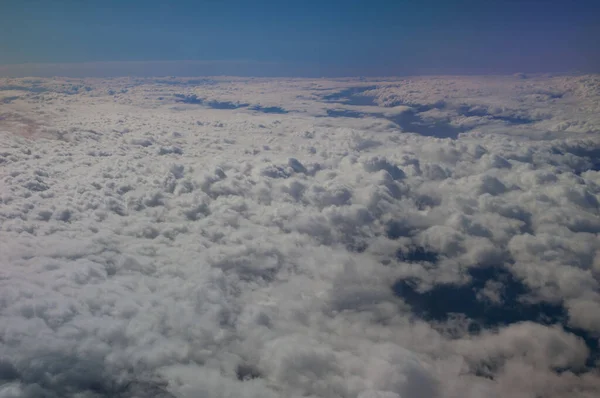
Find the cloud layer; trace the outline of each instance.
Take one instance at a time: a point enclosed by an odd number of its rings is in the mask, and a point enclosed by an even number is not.
[[[600,336],[600,216],[599,127],[600,81],[597,76],[520,78],[444,78],[362,82],[358,81],[229,79],[7,80],[0,94],[14,99],[4,101],[0,120],[0,397],[355,397],[366,398],[457,397],[595,397],[600,391],[598,340]],[[461,131],[452,139],[435,137],[434,131],[451,126]],[[331,114],[338,109],[357,114]],[[275,106],[289,113],[267,111]],[[245,106],[212,106],[227,103]]]

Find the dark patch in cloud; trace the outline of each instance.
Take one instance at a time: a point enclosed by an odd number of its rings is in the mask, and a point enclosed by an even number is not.
[[[288,166],[296,173],[308,174],[308,171],[304,165],[298,160],[295,158],[290,158],[288,161]]]
[[[180,148],[176,146],[161,146],[158,151],[158,154],[161,155],[175,154],[179,155],[183,154],[183,150]]]
[[[594,171],[600,171],[600,148],[598,144],[590,141],[586,145],[580,142],[573,144],[564,144],[561,146],[552,148],[552,153],[559,155],[571,154],[577,157],[585,159],[587,162],[580,167],[576,167],[574,171],[577,175],[589,170]]]
[[[537,89],[539,90],[534,91],[534,94],[545,96],[549,99],[560,99],[564,97],[565,93],[549,90]]]
[[[427,104],[418,103],[414,102],[409,102],[401,100],[395,100],[393,101],[386,101],[384,106],[387,107],[408,106],[418,113],[422,112],[426,112],[435,109],[444,109],[447,105],[445,101],[440,100],[433,103]]]
[[[423,104],[415,103],[417,104],[409,103],[402,103],[397,105],[404,105],[409,106],[414,109],[417,113],[429,111],[435,109],[443,109],[446,107],[446,103],[443,101],[439,101],[432,104]]]
[[[75,85],[63,84],[60,89],[56,90],[58,92],[69,95],[74,95],[79,94],[82,90],[85,91],[89,91],[87,86],[79,85]],[[114,91],[111,95],[115,95]],[[124,93],[123,91],[120,92]]]
[[[38,86],[36,85],[29,86],[13,85],[6,85],[4,86],[0,86],[0,91],[13,91],[11,90],[20,91],[25,91],[35,93],[41,93],[49,91],[47,88]]]
[[[396,164],[392,163],[385,158],[381,157],[375,157],[365,162],[364,167],[366,171],[371,172],[376,172],[382,170],[384,170],[389,173],[389,174],[393,180],[403,180],[406,176],[403,170],[399,168]]]
[[[341,91],[323,96],[322,98],[327,101],[332,102],[336,102],[343,103],[347,105],[366,106],[373,106],[377,105],[375,102],[375,97],[362,94],[367,91],[376,89],[376,86],[369,86],[367,87],[351,87]]]
[[[59,398],[71,396],[81,396],[116,397],[131,398],[141,396],[148,396],[164,398],[170,398],[175,397],[166,390],[167,383],[159,381],[148,381],[138,380],[135,376],[121,377],[107,369],[101,361],[86,360],[57,353],[31,359],[25,367],[19,369],[12,364],[5,362],[0,362],[0,380],[5,383],[16,382],[24,385],[23,396],[30,397]]]
[[[403,130],[410,133],[415,133],[423,136],[427,136],[439,138],[457,138],[459,134],[468,130],[467,128],[453,125],[443,120],[425,119],[418,115],[417,111],[412,110],[395,115],[389,116],[379,113],[366,113],[349,110],[329,109],[326,111],[328,117],[337,117],[358,118],[369,117],[382,118],[392,122],[397,125]],[[427,110],[432,109],[425,104],[421,109]]]
[[[247,107],[250,105],[247,103],[236,103],[228,101],[221,101],[213,100],[207,101],[199,97],[195,94],[174,94],[175,99],[176,97],[176,102],[188,104],[200,105],[204,105],[209,107],[213,109],[228,110],[238,109],[239,108]]]
[[[458,110],[458,114],[468,117],[485,117],[492,120],[497,120],[505,122],[510,124],[517,125],[529,124],[537,122],[538,120],[523,116],[519,115],[511,115],[503,114],[499,115],[497,114],[491,113],[486,109],[481,107],[477,107],[461,106]]]
[[[440,200],[432,197],[428,195],[419,195],[415,197],[415,206],[416,206],[418,210],[424,210],[426,209],[435,207],[440,205]]]
[[[228,101],[219,101],[214,100],[204,103],[211,108],[215,109],[226,110],[230,110],[247,107],[250,105],[247,103],[236,103]]]
[[[259,105],[255,105],[248,108],[251,110],[258,111],[263,113],[276,114],[285,114],[289,113],[287,110],[281,107],[277,106],[273,106],[265,107]]]
[[[10,97],[5,97],[1,99],[0,100],[1,103],[8,104],[20,98],[19,96],[8,96]]]
[[[193,94],[189,95],[179,94],[174,94],[175,99],[176,97],[176,102],[184,103],[189,104],[195,104],[200,105],[204,103],[203,99],[197,97],[197,95]]]
[[[396,282],[392,288],[395,294],[409,304],[413,313],[420,318],[436,322],[447,322],[453,315],[460,314],[465,316],[471,321],[468,332],[476,334],[483,329],[492,329],[520,322],[530,321],[546,325],[560,324],[565,330],[582,338],[591,352],[586,362],[588,367],[596,368],[596,362],[600,357],[600,349],[597,338],[590,333],[580,329],[569,327],[567,312],[561,303],[535,302],[526,299],[530,290],[508,270],[500,266],[486,266],[484,267],[472,268],[468,271],[471,281],[465,285],[451,284],[439,284],[428,290],[421,290],[417,279],[403,279]],[[414,250],[397,252],[397,257],[403,261],[412,262],[437,262],[438,255],[423,248],[415,248]],[[493,291],[495,298],[489,297],[488,291]]]
[[[424,292],[418,291],[418,282],[413,280],[400,280],[394,286],[394,292],[409,304],[416,315],[428,320],[447,321],[450,314],[462,313],[482,326],[487,328],[524,321],[531,321],[548,324],[564,321],[566,315],[561,305],[545,303],[531,304],[522,302],[518,299],[527,293],[527,288],[509,272],[499,267],[485,267],[468,270],[472,281],[466,285],[444,284],[437,285],[430,290]],[[500,302],[496,303],[478,298],[478,293],[485,288],[487,282],[501,282]],[[422,252],[428,254],[419,254],[413,257],[408,261],[418,261],[417,258],[436,259],[436,253]]]
[[[385,118],[394,123],[407,132],[417,133],[418,135],[440,138],[457,138],[460,133],[467,131],[466,127],[454,126],[446,121],[440,120],[423,119],[413,111],[408,111],[394,116]]]
[[[412,247],[408,249],[398,249],[396,252],[396,257],[398,261],[407,262],[428,262],[433,263],[437,262],[439,258],[438,254],[425,248],[421,247]],[[400,223],[390,223],[388,230],[388,237],[395,237],[407,236],[398,234],[399,230],[401,227]]]
[[[4,381],[5,382],[19,379],[20,376],[19,373],[12,363],[10,363],[3,360],[0,360],[0,381]]]
[[[263,377],[261,372],[253,366],[245,364],[238,364],[236,371],[236,376],[238,380],[243,381],[247,381]]]
[[[364,113],[348,110],[343,110],[329,109],[325,112],[327,112],[327,116],[332,117],[339,117],[358,118],[362,118],[366,115]]]

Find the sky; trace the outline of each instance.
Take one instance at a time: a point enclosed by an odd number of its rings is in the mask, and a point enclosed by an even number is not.
[[[600,36],[600,3],[591,0],[559,1],[481,1],[461,0],[450,2],[440,0],[408,1],[399,0],[259,1],[226,0],[182,1],[167,2],[154,0],[104,1],[26,1],[3,0],[0,5],[0,64],[147,61],[215,61],[227,63],[245,61],[232,72],[257,74],[247,62],[262,64],[264,73],[278,75],[388,75],[430,73],[455,74],[537,72],[595,72],[600,70],[600,51],[593,41]]]

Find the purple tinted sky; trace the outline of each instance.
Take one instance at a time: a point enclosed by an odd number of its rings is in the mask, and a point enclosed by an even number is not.
[[[91,1],[59,0],[53,1],[5,0],[0,3],[0,65],[31,63],[67,63],[117,61],[166,61],[189,60],[214,62],[133,64],[113,65],[105,70],[106,64],[62,68],[72,74],[199,74],[348,76],[353,75],[452,74],[537,72],[600,72],[600,0],[561,0],[480,1],[327,0],[283,1],[266,0],[244,1],[239,0],[179,1],[134,0],[124,1]],[[24,73],[24,67],[0,66],[0,74]],[[36,68],[39,74],[50,69]]]

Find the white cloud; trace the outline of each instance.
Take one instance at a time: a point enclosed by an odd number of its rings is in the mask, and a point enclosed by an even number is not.
[[[0,86],[21,87],[19,99],[3,105],[0,123],[0,397],[174,396],[179,397],[502,397],[591,397],[600,390],[600,379],[593,363],[600,326],[595,310],[600,303],[600,175],[597,158],[600,141],[588,131],[598,131],[596,77],[547,78],[442,78],[368,82],[315,80],[213,79],[209,81],[133,79],[42,79],[37,83],[5,78]],[[175,93],[209,100],[284,107],[289,113],[265,113],[244,108],[214,110],[204,105],[175,103]],[[454,140],[423,136],[389,121],[399,113],[416,114],[414,131],[461,126],[463,133]],[[354,100],[322,96],[356,86],[368,88]],[[344,109],[367,117],[336,117],[326,117],[328,109]]]

